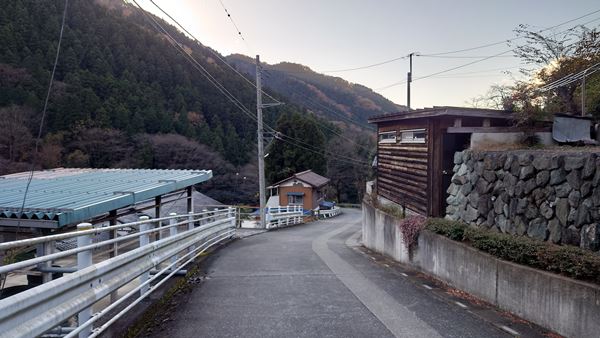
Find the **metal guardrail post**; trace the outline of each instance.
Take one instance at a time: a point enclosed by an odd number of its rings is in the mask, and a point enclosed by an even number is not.
[[[150,234],[142,234],[139,238],[139,246],[141,247],[149,244],[150,240]],[[145,283],[150,277],[150,272],[148,271],[139,276],[139,280],[140,284]],[[139,225],[139,231],[141,232],[149,230],[153,225],[150,223],[144,223]],[[145,285],[140,291],[140,295],[142,295],[149,291],[149,285]],[[146,216],[142,216],[138,219],[141,221],[148,221],[150,217]]]
[[[202,212],[204,215],[201,219],[200,221],[200,225],[203,225],[209,222],[209,216],[208,211],[207,209],[203,209]]]
[[[169,229],[169,236],[172,237],[177,235],[178,231],[178,230],[177,226],[172,226],[178,222],[176,218],[171,218],[169,221],[169,225],[171,226]],[[175,255],[171,257],[171,263],[175,263],[177,261],[178,257],[178,255]],[[174,213],[170,213],[169,216],[176,216],[177,214],[173,212]],[[176,270],[176,268],[174,265],[173,270]]]
[[[193,212],[189,212],[188,215],[188,231],[193,230],[194,228],[194,219]],[[195,248],[195,245],[191,245],[188,251],[188,252],[192,252]]]
[[[92,265],[92,250],[88,250],[77,253],[77,269],[82,270]],[[90,319],[92,315],[92,308],[91,306],[78,313],[78,324],[84,323]],[[77,246],[81,247],[93,244],[91,235],[77,236]],[[81,223],[77,225],[77,231],[89,230],[93,228],[92,224],[88,223]],[[84,338],[88,337],[91,333],[91,327],[88,327],[79,333],[79,338]]]
[[[228,206],[228,217],[233,219],[230,221],[233,228],[236,228],[236,210],[235,208],[230,206],[229,208]]]

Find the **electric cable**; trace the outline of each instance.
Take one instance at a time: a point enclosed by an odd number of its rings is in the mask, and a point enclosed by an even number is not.
[[[210,48],[207,48],[210,52],[229,68],[232,70],[242,78],[248,83],[256,89],[256,84],[250,80],[242,74],[234,67],[228,62],[221,57],[218,53]],[[198,44],[200,44],[199,40],[182,25],[168,13],[155,3],[154,0],[149,1],[170,19],[180,28],[187,34]],[[262,93],[277,103],[281,103],[281,102],[263,90]]]

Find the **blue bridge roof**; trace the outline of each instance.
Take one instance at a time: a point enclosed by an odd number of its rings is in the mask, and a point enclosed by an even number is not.
[[[0,176],[0,225],[13,225],[18,220],[28,220],[21,226],[28,227],[59,227],[88,220],[108,212],[129,206],[206,181],[212,177],[212,170],[162,170],[140,169],[65,169],[64,168],[35,172],[28,191],[25,207],[21,213],[23,198],[29,172]]]

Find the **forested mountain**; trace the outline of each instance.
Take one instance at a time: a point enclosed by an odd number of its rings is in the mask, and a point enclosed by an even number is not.
[[[199,73],[135,7],[115,0],[72,0],[69,4],[59,60],[42,135],[37,163],[38,169],[62,166],[87,167],[204,168],[214,170],[215,178],[202,188],[210,196],[224,202],[254,202],[256,198],[256,122],[241,111]],[[33,151],[57,46],[64,1],[58,0],[0,0],[0,156],[0,174],[28,170]],[[294,131],[294,137],[312,142],[315,128],[322,134],[313,145],[311,153],[319,156],[317,149],[327,150],[345,131],[322,119],[326,114],[315,115],[300,102],[270,93],[287,104],[265,110],[265,122],[272,126],[285,125],[284,121],[292,119],[304,126]],[[254,88],[225,64],[207,47],[192,41],[173,27],[157,19],[187,52],[191,55],[245,106],[254,111],[256,96]],[[268,166],[276,172],[310,169],[307,163],[299,163],[297,155],[309,152],[304,148],[295,146],[288,141],[284,153]],[[369,154],[355,152],[353,147],[346,144],[346,151],[353,157],[361,156],[366,161]],[[356,189],[340,195],[342,199],[357,199]],[[324,163],[317,171],[334,177],[335,172],[328,172],[328,162]],[[348,118],[364,120],[364,116],[348,113]],[[283,147],[277,139],[271,147]],[[362,170],[351,177],[364,177]],[[369,140],[367,136],[362,142],[368,146]]]
[[[339,77],[325,75],[315,72],[308,67],[300,64],[285,62],[272,65],[264,65],[264,83],[272,90],[288,98],[293,102],[304,106],[324,117],[336,121],[342,122],[347,125],[367,125],[367,120],[370,116],[403,110],[407,107],[398,105],[362,85],[351,83]],[[246,56],[237,54],[227,56],[228,61],[242,71],[254,77],[255,73],[255,67],[254,60]]]

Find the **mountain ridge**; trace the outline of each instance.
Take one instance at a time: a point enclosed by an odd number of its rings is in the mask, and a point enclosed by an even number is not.
[[[346,124],[354,123],[360,125],[366,126],[367,120],[370,116],[406,110],[406,107],[395,103],[363,85],[350,82],[340,77],[319,73],[305,65],[287,61],[272,64],[262,63],[265,74],[265,86],[281,95],[290,98],[291,102],[304,106],[324,117],[330,118]],[[249,57],[241,54],[231,54],[225,58],[239,70],[255,78],[255,60]]]

